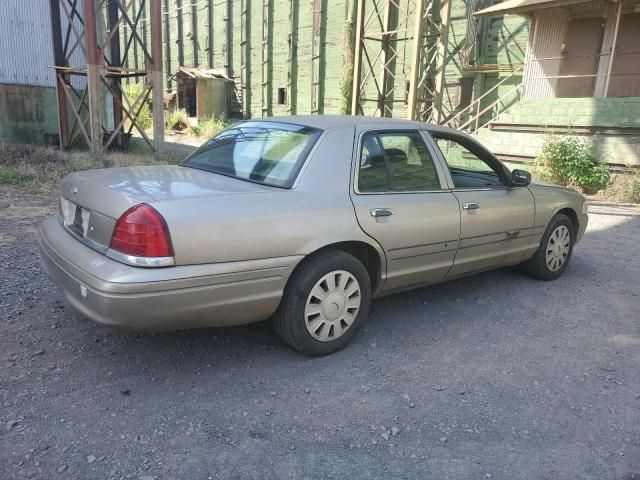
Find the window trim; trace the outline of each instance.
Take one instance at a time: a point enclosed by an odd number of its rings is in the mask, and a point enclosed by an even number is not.
[[[438,154],[449,176],[452,191],[484,191],[507,190],[520,187],[512,187],[510,180],[510,172],[506,166],[501,162],[485,147],[480,143],[466,135],[452,132],[432,130],[425,130]],[[455,142],[468,150],[482,161],[498,171],[502,185],[491,187],[456,187],[449,163],[437,143],[436,139],[441,139]]]
[[[379,129],[369,129],[361,131],[356,144],[354,177],[352,182],[353,192],[358,195],[420,194],[427,193],[441,193],[449,190],[443,181],[442,174],[438,167],[437,153],[422,134],[424,131],[417,128],[405,129],[387,129],[381,128]],[[390,174],[387,157],[378,137],[380,133],[385,134],[413,134],[417,135],[424,145],[429,154],[440,188],[436,189],[422,190],[387,190],[372,192],[360,192],[359,185],[360,159],[364,143],[364,139],[366,135],[371,134],[375,135],[375,139],[381,149],[388,175]],[[389,187],[391,188],[391,180],[389,176]]]

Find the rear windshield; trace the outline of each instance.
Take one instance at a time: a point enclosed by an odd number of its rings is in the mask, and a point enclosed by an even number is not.
[[[249,121],[230,128],[210,139],[184,161],[182,165],[253,182],[279,187],[290,188],[307,156],[320,135],[321,131],[310,127],[276,122]]]

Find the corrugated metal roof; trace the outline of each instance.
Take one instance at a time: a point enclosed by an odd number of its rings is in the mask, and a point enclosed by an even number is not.
[[[225,73],[225,69],[221,68],[208,69],[184,66],[180,66],[175,74],[170,77],[173,78],[179,75],[185,75],[191,78],[205,79],[209,78],[213,78],[230,80]]]
[[[55,86],[53,70],[49,67],[54,64],[49,5],[47,0],[0,0],[0,16],[2,23],[0,30],[0,43],[2,50],[0,57],[0,83],[39,86]],[[73,55],[72,65],[81,65],[83,61],[81,49],[77,48]],[[63,13],[62,18],[63,34],[66,29],[67,22]],[[81,9],[81,0],[76,8]],[[78,22],[77,27],[82,28]],[[73,34],[71,40],[73,45]]]
[[[2,50],[0,57],[0,83],[45,86],[54,86],[54,76],[52,71],[47,67],[53,63],[53,52],[51,44],[51,34],[48,3],[44,0],[29,1],[19,0],[2,0],[0,4],[0,18],[2,18],[2,28],[0,28],[0,43]]]
[[[508,0],[473,13],[477,16],[508,14],[522,14],[541,9],[570,5],[581,3],[593,2],[595,0]]]

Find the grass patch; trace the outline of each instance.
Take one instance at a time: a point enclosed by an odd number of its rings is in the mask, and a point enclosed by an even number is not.
[[[198,138],[210,138],[220,131],[227,127],[227,122],[223,119],[216,119],[212,117],[208,117],[210,118],[201,119],[197,124],[190,127],[190,134]]]
[[[602,192],[605,198],[619,202],[640,204],[640,172],[633,174],[616,174],[612,176],[611,181],[605,190]]]
[[[15,170],[9,169],[4,169],[0,167],[0,184],[5,185],[20,186],[29,183],[35,179],[35,175],[27,173],[23,173]]]
[[[164,153],[157,159],[149,148],[141,145],[137,141],[132,143],[131,153],[117,152],[95,155],[85,151],[62,151],[56,148],[49,148],[31,145],[7,144],[0,144],[0,185],[9,185],[31,193],[37,193],[48,194],[56,191],[59,181],[67,174],[76,171],[114,167],[123,167],[149,165],[176,164],[182,162],[183,156],[171,152]]]

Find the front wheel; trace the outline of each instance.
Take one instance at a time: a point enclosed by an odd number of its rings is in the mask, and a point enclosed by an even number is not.
[[[344,348],[355,335],[360,325],[368,314],[371,298],[371,284],[368,272],[359,260],[350,254],[337,250],[322,253],[311,257],[298,267],[289,280],[280,306],[272,321],[276,331],[287,344],[302,353],[309,355],[326,355]]]
[[[573,223],[570,218],[563,214],[556,214],[550,222],[543,236],[540,246],[532,258],[522,264],[524,270],[528,273],[537,278],[544,280],[553,280],[561,276],[566,269],[571,258],[575,239],[575,228]]]

